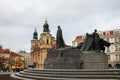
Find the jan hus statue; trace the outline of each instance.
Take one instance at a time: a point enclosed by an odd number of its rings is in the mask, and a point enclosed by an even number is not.
[[[62,30],[59,25],[58,28],[56,36],[56,44],[57,42],[56,49],[57,49],[65,47],[65,44],[62,33]]]

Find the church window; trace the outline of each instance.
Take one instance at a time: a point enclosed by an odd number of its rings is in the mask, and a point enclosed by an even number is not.
[[[48,45],[49,43],[49,39],[48,38],[46,42],[47,42]]]

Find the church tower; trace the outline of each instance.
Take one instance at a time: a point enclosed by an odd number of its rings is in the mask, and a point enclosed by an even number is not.
[[[30,58],[31,56],[30,60],[31,58],[30,62],[33,66],[33,64],[36,65],[36,61],[38,61],[34,58],[36,58],[36,54],[35,56],[37,49],[38,51],[38,35],[36,27],[35,30],[33,33],[33,39],[31,41],[31,51]]]
[[[54,37],[50,34],[49,24],[48,24],[47,20],[46,20],[43,26],[43,32],[40,34],[40,38],[38,40],[38,34],[36,28],[33,34],[33,40],[31,42],[31,63],[32,65],[36,65],[36,68],[43,69],[44,69],[44,63],[48,53],[50,49],[56,46],[56,41]]]

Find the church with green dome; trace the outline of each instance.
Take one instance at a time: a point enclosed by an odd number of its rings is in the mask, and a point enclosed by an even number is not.
[[[30,56],[31,60],[30,61],[31,65],[35,65],[35,67],[40,69],[44,69],[44,63],[47,55],[50,49],[55,47],[56,46],[56,42],[55,37],[52,36],[50,32],[48,21],[46,20],[43,26],[43,32],[41,33],[39,39],[38,37],[38,33],[36,27],[35,30],[33,33],[33,39],[31,41],[31,49]]]

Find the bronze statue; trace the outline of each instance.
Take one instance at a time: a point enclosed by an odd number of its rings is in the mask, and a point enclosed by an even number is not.
[[[86,37],[83,43],[78,44],[77,48],[80,48],[82,52],[83,51],[90,51],[103,52],[105,51],[105,46],[108,47],[110,46],[110,43],[106,41],[101,38],[100,37],[98,33],[97,34],[97,30],[95,30],[94,33],[90,34],[86,33]]]
[[[56,41],[57,45],[56,44],[56,49],[65,47],[65,44],[63,39],[62,30],[59,25],[58,28],[56,37]]]
[[[82,51],[88,51],[92,49],[93,45],[91,45],[93,42],[93,38],[91,34],[86,33],[86,37],[83,43],[83,46],[81,48]]]
[[[96,29],[95,28],[93,35],[92,33],[93,37],[93,50],[99,51],[100,49],[100,44],[99,46],[100,42],[100,38],[99,34],[98,34]]]

